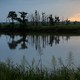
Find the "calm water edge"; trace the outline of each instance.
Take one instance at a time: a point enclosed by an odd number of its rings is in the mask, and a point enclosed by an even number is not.
[[[68,62],[67,61],[69,53],[72,53],[72,56],[75,66],[80,66],[80,61],[79,63],[80,59],[80,36],[72,36],[66,35],[68,36],[51,35],[47,34],[42,35],[36,34],[38,35],[33,34],[35,35],[12,35],[14,34],[8,35],[4,35],[4,34],[0,36],[0,61],[4,61],[3,62],[7,60],[7,59],[11,59],[14,63],[14,64],[18,63],[16,64],[20,64],[20,63],[24,55],[26,59],[31,66],[31,64],[34,59],[36,65],[37,64],[38,64],[41,59],[41,64],[46,67],[48,68],[52,68],[52,59],[54,55],[58,64],[58,59],[60,59],[61,58],[64,64]]]

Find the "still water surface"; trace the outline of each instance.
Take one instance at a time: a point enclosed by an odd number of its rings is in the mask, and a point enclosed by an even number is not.
[[[23,56],[25,56],[27,60],[29,63],[30,64],[32,63],[33,59],[35,60],[35,64],[38,64],[41,59],[41,64],[49,68],[52,68],[52,56],[55,56],[56,60],[57,58],[57,62],[58,64],[58,59],[61,58],[63,60],[64,64],[67,63],[67,60],[69,53],[72,53],[72,55],[74,62],[76,66],[80,66],[80,36],[68,36],[70,35],[66,36],[52,35],[46,34],[48,35],[43,34],[45,35],[38,35],[40,34],[36,35],[35,34],[33,35],[24,35],[26,34],[20,35],[12,35],[14,34],[8,35],[4,35],[4,34],[0,36],[0,61],[4,61],[3,62],[9,58],[10,59],[14,61],[14,64],[20,64],[21,61]]]

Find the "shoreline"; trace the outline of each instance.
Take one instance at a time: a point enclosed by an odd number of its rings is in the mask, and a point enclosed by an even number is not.
[[[0,25],[0,33],[4,33],[2,32],[7,33],[12,33],[10,32],[17,33],[15,32],[20,33],[48,33],[61,34],[80,34],[80,25],[54,25],[52,26],[53,25],[49,26],[51,25],[44,26],[40,25],[36,26],[34,25],[32,26],[28,25],[24,26],[26,25],[22,26],[24,25],[20,26],[19,24],[17,25],[12,25],[8,24],[10,25]]]

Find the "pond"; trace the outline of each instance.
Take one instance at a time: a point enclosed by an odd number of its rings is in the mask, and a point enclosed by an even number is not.
[[[15,64],[20,64],[22,59],[23,59],[25,55],[25,57],[28,63],[31,65],[33,60],[34,60],[36,65],[38,64],[42,64],[44,66],[48,68],[52,68],[53,67],[52,60],[56,59],[55,60],[57,65],[59,64],[59,60],[61,59],[65,65],[66,64],[67,64],[69,60],[68,61],[69,55],[69,53],[73,54],[71,56],[71,60],[74,60],[71,62],[74,62],[74,66],[80,66],[80,61],[79,63],[80,59],[80,36],[74,36],[66,35],[62,35],[46,34],[16,34],[18,35],[12,34],[1,34],[0,39],[0,61],[4,62],[5,61],[8,59],[11,59],[14,63]]]

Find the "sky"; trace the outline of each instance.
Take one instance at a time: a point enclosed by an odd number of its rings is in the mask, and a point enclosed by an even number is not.
[[[31,14],[35,12],[35,10],[37,10],[41,13],[44,12],[48,15],[53,14],[53,18],[55,16],[60,16],[61,20],[62,18],[63,20],[68,18],[69,19],[73,21],[78,20],[76,21],[80,21],[80,0],[0,0],[0,22],[5,22],[6,21],[6,17],[7,17],[9,11],[16,11],[17,14],[19,11],[24,11],[29,13],[27,14]]]

